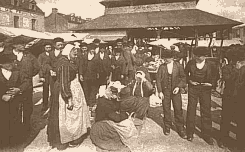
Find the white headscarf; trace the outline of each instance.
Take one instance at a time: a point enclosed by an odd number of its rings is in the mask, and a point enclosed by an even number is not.
[[[75,48],[75,46],[71,44],[67,44],[64,48],[62,52],[62,55],[67,56],[70,61],[70,54],[71,50]]]

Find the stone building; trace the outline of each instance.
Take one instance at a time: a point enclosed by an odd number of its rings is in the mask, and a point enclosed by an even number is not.
[[[47,32],[58,33],[65,32],[69,32],[68,29],[74,28],[81,24],[85,23],[86,21],[79,16],[75,16],[75,14],[66,15],[61,13],[59,13],[57,8],[53,8],[52,11],[52,12],[49,16],[45,17],[45,31]]]
[[[9,27],[22,28],[43,32],[44,30],[44,13],[36,4],[35,0],[0,0],[0,26],[5,26]]]
[[[105,6],[105,11],[103,15],[91,21],[81,25],[79,27],[71,29],[72,31],[79,32],[89,32],[92,38],[98,38],[105,41],[112,41],[120,37],[126,36],[129,38],[138,38],[140,39],[145,38],[149,39],[154,38],[158,39],[161,38],[192,38],[212,33],[222,29],[231,29],[231,27],[241,24],[242,23],[203,11],[195,8],[199,0],[104,0],[99,3]]]

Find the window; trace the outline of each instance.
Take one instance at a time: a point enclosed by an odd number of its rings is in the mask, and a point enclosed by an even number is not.
[[[14,28],[19,28],[19,16],[14,16]]]
[[[11,0],[11,5],[19,6],[20,4],[20,0]]]
[[[32,3],[29,4],[29,9],[32,10],[36,10],[36,5]]]
[[[32,30],[35,30],[36,28],[35,29],[36,25],[36,19],[32,19]]]

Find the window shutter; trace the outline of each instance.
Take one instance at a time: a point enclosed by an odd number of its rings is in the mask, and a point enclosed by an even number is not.
[[[14,5],[14,0],[11,0],[11,5]]]

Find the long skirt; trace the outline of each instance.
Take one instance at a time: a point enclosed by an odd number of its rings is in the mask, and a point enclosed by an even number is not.
[[[54,87],[53,94],[50,111],[48,125],[47,133],[48,135],[48,141],[50,144],[50,146],[56,147],[61,145],[78,139],[83,135],[87,133],[87,128],[91,127],[88,107],[87,107],[83,91],[81,86],[77,76],[77,78],[72,81],[70,85],[72,94],[72,98],[74,105],[73,111],[69,111],[65,102],[61,96],[60,91],[60,83],[56,82]]]
[[[99,121],[101,122],[97,122],[91,126],[90,136],[92,143],[100,149],[110,151],[120,151],[127,148],[123,143],[118,133],[114,127],[110,125],[105,121]]]
[[[3,148],[7,148],[13,146],[14,146],[20,142],[22,134],[23,130],[22,132],[23,127],[21,123],[21,115],[19,114],[19,110],[20,106],[19,101],[15,99],[11,100],[13,101],[6,102],[2,100],[0,100],[0,119],[1,123],[0,128],[0,149]]]

